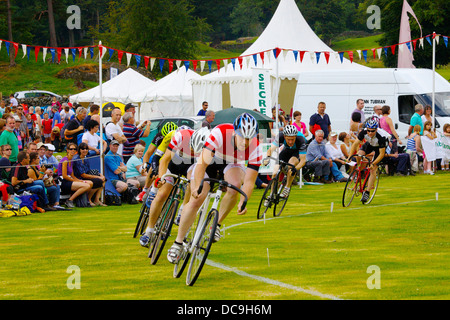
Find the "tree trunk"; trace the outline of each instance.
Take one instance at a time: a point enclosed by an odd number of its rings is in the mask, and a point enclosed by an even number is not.
[[[53,5],[52,0],[47,0],[48,10],[49,25],[50,41],[50,46],[56,48],[57,46],[57,40],[55,26],[54,18]]]
[[[10,0],[6,0],[7,6],[7,15],[8,33],[8,37],[10,42],[13,42],[12,27],[12,18],[11,9]],[[9,48],[10,56],[9,54],[10,60],[10,67],[14,67],[16,66],[15,59],[15,49],[13,45],[11,44]]]

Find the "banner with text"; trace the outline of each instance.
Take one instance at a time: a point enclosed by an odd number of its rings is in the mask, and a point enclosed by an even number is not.
[[[269,117],[272,117],[271,106],[272,106],[271,99],[271,88],[270,69],[263,69],[253,68],[253,77],[252,77],[254,97],[254,108],[258,110],[263,114]]]

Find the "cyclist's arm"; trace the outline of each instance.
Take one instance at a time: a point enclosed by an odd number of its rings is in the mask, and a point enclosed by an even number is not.
[[[386,148],[380,148],[379,151],[379,155],[372,163],[373,165],[377,165],[385,156],[385,154]]]
[[[277,146],[273,144],[272,144],[268,150],[267,153],[267,157],[271,157],[271,156],[273,152],[273,151],[277,149]]]
[[[159,177],[162,177],[167,171],[168,166],[173,157],[175,153],[173,151],[169,150],[167,150],[163,157],[160,159],[159,166]]]
[[[206,148],[204,148],[201,154],[198,159],[196,166],[194,177],[194,181],[192,182],[191,183],[191,191],[193,195],[198,196],[197,192],[201,182],[203,180],[206,170],[207,166],[212,162],[214,155],[214,153],[210,150]]]
[[[352,159],[350,159],[356,152],[358,146],[360,145],[361,141],[358,139],[357,138],[353,144],[352,144],[348,157],[349,162]]]
[[[143,162],[144,163],[148,163],[150,159],[151,155],[153,155],[153,153],[154,153],[156,149],[156,144],[155,146],[152,142],[144,155]]]

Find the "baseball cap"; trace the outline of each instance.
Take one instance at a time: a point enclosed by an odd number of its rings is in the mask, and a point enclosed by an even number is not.
[[[117,145],[115,144],[120,145],[120,143],[116,140],[112,140],[110,144],[111,145]]]

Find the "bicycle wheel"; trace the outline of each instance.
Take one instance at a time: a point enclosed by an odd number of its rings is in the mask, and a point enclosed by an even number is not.
[[[283,179],[279,185],[277,189],[275,189],[276,192],[274,204],[273,216],[276,217],[280,216],[286,204],[289,197],[281,197],[281,194],[286,186],[287,182],[287,176],[285,175]],[[278,174],[277,179],[279,176]]]
[[[372,201],[375,195],[378,188],[379,181],[380,177],[380,175],[379,168],[376,173],[376,178],[374,184],[374,186],[372,190],[370,190],[370,195],[368,201],[362,204],[370,204]],[[364,187],[365,189],[365,186]]]
[[[150,208],[147,206],[145,202],[143,202],[143,203],[140,210],[140,214],[134,233],[133,238],[135,238],[139,235],[142,235],[146,227],[148,220],[148,216]]]
[[[193,244],[194,248],[187,273],[186,284],[192,287],[197,280],[209,253],[214,237],[218,221],[219,215],[218,211],[216,209],[212,209],[208,214],[203,224],[197,226],[197,229],[200,228],[200,237],[197,243]]]
[[[358,189],[358,181],[359,183],[358,175],[358,171],[354,170],[350,175],[346,183],[344,190],[342,199],[342,203],[343,207],[348,207],[351,203]]]
[[[153,254],[153,250],[155,249],[156,241],[158,237],[165,219],[167,210],[172,202],[172,198],[173,194],[172,192],[166,200],[163,206],[160,214],[155,224],[154,228],[154,232],[150,239],[149,244],[149,250],[148,257],[151,258]]]
[[[176,199],[171,202],[170,206],[166,212],[163,211],[164,217],[161,227],[157,236],[154,243],[153,251],[151,257],[151,264],[155,265],[159,258],[167,240],[169,237],[177,211],[179,203],[178,199]]]
[[[265,215],[268,210],[272,205],[272,198],[271,193],[273,182],[275,180],[272,179],[268,184],[264,192],[259,205],[257,213],[257,219],[262,219]],[[267,200],[268,202],[268,207],[264,206],[264,202]]]

